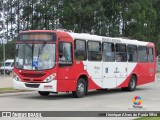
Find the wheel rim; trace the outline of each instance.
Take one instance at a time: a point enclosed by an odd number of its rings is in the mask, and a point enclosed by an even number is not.
[[[83,83],[81,83],[78,85],[78,89],[77,89],[79,94],[83,94],[85,89],[85,87]]]
[[[130,86],[133,90],[135,87],[135,83],[136,85],[134,78],[132,78],[130,84]]]

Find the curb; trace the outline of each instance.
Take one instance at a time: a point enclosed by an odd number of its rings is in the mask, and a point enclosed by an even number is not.
[[[9,93],[24,92],[31,92],[31,90],[5,90],[7,91],[3,90],[5,91],[0,91],[0,94]]]

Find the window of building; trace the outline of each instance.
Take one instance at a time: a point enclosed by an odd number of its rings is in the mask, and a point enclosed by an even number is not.
[[[86,44],[86,41],[82,40],[75,40],[75,59],[78,60],[86,60],[87,58]]]
[[[124,44],[117,44],[115,45],[116,49],[116,54],[115,58],[117,62],[123,62],[127,61],[127,56],[126,49],[126,45]]]
[[[143,46],[138,46],[138,61],[141,62],[148,62],[147,49],[147,47]]]
[[[153,52],[153,48],[148,48],[148,61],[150,62],[154,62]]]
[[[88,60],[93,61],[101,61],[102,60],[101,47],[101,43],[100,42],[90,41],[88,43]]]
[[[127,48],[128,53],[127,58],[129,62],[137,62],[137,57],[138,59],[137,54],[137,46],[135,45],[128,45]]]
[[[65,66],[72,65],[72,44],[67,42],[60,42],[59,45],[59,65],[61,66]]]
[[[103,61],[106,62],[114,62],[115,60],[115,54],[114,43],[103,43]]]

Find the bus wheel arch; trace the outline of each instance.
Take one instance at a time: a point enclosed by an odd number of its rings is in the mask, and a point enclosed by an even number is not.
[[[132,74],[130,77],[130,79],[127,87],[122,87],[122,90],[125,91],[134,91],[135,90],[137,85],[137,79],[138,81],[137,76],[136,74]]]
[[[88,90],[88,77],[86,75],[82,75],[78,78],[76,86],[76,91],[72,91],[73,96],[77,98],[79,98],[83,97],[87,94]]]

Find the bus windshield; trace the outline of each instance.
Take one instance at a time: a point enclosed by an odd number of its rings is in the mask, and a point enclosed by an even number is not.
[[[45,43],[41,44],[18,44],[16,45],[15,66],[17,68],[27,70],[41,70],[50,69],[54,67],[55,63],[55,44],[48,44]]]

